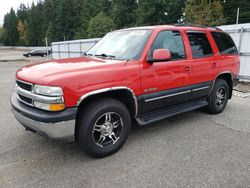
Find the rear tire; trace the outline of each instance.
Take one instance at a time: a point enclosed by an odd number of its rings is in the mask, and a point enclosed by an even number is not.
[[[212,91],[210,95],[207,100],[209,104],[206,109],[208,113],[216,114],[221,113],[225,108],[227,104],[229,96],[229,88],[228,84],[225,80],[221,79],[217,79],[215,83]]]
[[[83,108],[79,114],[78,118],[77,136],[78,142],[81,148],[87,152],[90,156],[98,158],[104,157],[112,154],[119,150],[125,142],[131,129],[131,117],[129,112],[127,108],[124,104],[119,101],[109,98],[103,98],[89,104]]]

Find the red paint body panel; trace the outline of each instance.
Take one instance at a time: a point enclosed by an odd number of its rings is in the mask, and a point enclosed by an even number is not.
[[[76,106],[77,102],[81,96],[91,91],[106,88],[118,86],[126,86],[133,90],[137,96],[148,93],[174,88],[215,80],[220,73],[226,72],[230,72],[236,77],[239,73],[239,55],[225,56],[221,56],[213,39],[210,33],[211,29],[207,29],[192,27],[162,26],[152,26],[150,27],[144,27],[140,29],[150,29],[153,31],[145,47],[139,60],[122,61],[106,59],[81,57],[69,59],[55,60],[26,66],[18,70],[16,74],[17,79],[36,84],[55,86],[59,86],[63,88],[65,101],[67,107],[71,107]],[[177,30],[181,33],[184,43],[187,58],[186,60],[162,62],[151,64],[147,62],[147,57],[150,47],[158,33],[163,30]],[[214,53],[212,57],[197,59],[193,59],[191,50],[186,32],[190,30],[206,32]],[[155,91],[150,90],[146,90],[150,88],[155,88]]]

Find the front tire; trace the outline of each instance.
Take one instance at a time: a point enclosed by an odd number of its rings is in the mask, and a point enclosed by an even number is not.
[[[229,88],[228,84],[225,80],[221,79],[217,79],[215,83],[212,91],[209,97],[208,98],[208,103],[209,103],[206,110],[210,113],[215,114],[221,113],[225,108],[227,104],[229,96]]]
[[[124,104],[119,101],[109,98],[100,99],[88,105],[82,109],[78,117],[78,125],[77,133],[78,141],[81,148],[87,152],[90,156],[99,158],[107,156],[112,154],[119,150],[125,142],[127,138],[131,128],[131,117],[129,112],[127,108]]]

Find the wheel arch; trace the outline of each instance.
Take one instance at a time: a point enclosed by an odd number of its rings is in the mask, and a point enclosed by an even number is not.
[[[232,73],[228,71],[229,72],[225,72],[221,73],[218,75],[217,76],[215,81],[218,79],[222,79],[226,81],[228,83],[229,89],[229,99],[233,98],[232,97],[233,89],[233,77]]]
[[[113,98],[123,103],[128,109],[131,115],[131,117],[136,117],[138,112],[138,106],[137,99],[133,90],[127,87],[124,86],[121,86],[117,87],[105,88],[101,89],[92,91],[81,96],[77,103],[78,108],[78,112],[84,106],[90,103],[96,99],[97,98]]]

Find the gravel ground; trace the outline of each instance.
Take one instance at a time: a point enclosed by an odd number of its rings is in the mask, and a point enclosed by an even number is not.
[[[14,87],[14,73],[20,67],[29,62],[0,62],[0,187],[32,187],[36,188],[41,187],[117,187],[174,187],[178,188],[185,187],[211,187],[250,188],[250,96],[245,98],[234,96],[223,113],[218,115],[209,115],[200,110],[173,117],[149,127],[142,128],[134,127],[128,140],[124,146],[118,153],[103,159],[94,159],[81,152],[76,144],[68,144],[64,145],[52,142],[26,131],[14,118],[10,107],[9,100]]]

